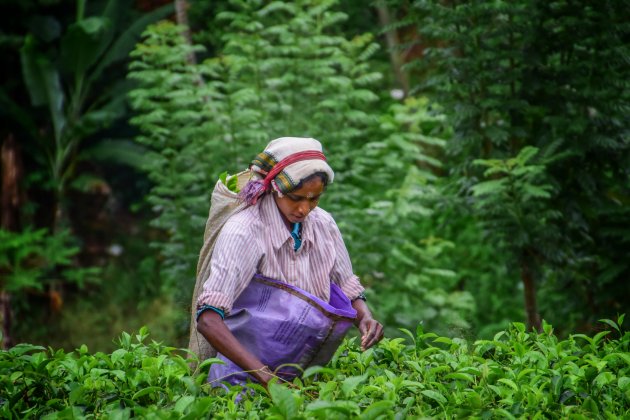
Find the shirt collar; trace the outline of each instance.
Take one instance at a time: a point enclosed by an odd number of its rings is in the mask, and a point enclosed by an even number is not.
[[[276,204],[272,194],[267,194],[262,199],[260,205],[260,210],[263,220],[268,227],[271,241],[274,248],[278,249],[288,241],[293,241],[290,230],[286,227],[280,211]],[[310,242],[312,242],[313,232],[309,215],[302,224],[302,248],[310,247]]]

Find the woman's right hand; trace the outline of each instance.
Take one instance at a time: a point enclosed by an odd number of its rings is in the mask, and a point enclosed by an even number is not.
[[[253,375],[263,387],[267,388],[269,381],[275,377],[276,377],[269,367],[265,365],[258,369],[253,374]]]
[[[275,376],[271,370],[266,366],[254,355],[247,350],[230,331],[219,314],[211,310],[207,310],[201,314],[197,323],[197,331],[202,334],[212,347],[244,370],[242,371],[247,371],[266,388],[269,381]]]

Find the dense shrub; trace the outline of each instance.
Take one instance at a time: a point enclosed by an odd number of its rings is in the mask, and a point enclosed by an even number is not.
[[[516,323],[490,340],[469,341],[437,336],[418,327],[415,335],[408,331],[409,343],[400,338],[383,340],[376,348],[361,353],[353,339],[344,343],[328,366],[308,368],[302,379],[288,385],[271,384],[268,393],[255,384],[255,393],[243,395],[241,388],[211,389],[205,381],[207,369],[216,359],[209,360],[192,373],[180,350],[154,342],[147,343],[147,332],[144,328],[134,338],[125,332],[120,339],[120,348],[109,354],[100,353],[90,354],[85,346],[71,353],[24,344],[0,353],[0,415],[4,418],[128,418],[132,416],[155,418],[199,418],[207,416],[226,418],[382,418],[471,416],[482,418],[506,417],[596,418],[619,418],[630,415],[630,334],[622,331],[623,316],[616,322],[603,320],[611,329],[602,331],[593,337],[577,334],[559,341],[550,325],[544,324],[544,333],[528,332],[523,324]]]

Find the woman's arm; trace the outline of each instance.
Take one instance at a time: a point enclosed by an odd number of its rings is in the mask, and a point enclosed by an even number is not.
[[[255,356],[246,349],[241,344],[227,327],[219,314],[213,311],[207,310],[201,314],[197,323],[197,329],[214,348],[251,375],[265,387],[274,376],[270,370]]]
[[[361,349],[366,350],[382,340],[384,334],[382,325],[372,317],[372,315],[365,301],[361,299],[355,299],[352,303],[353,308],[357,311],[357,319],[355,323],[362,335],[361,342]]]
[[[361,296],[364,289],[360,282],[358,277],[353,273],[352,264],[346,247],[339,229],[333,218],[328,213],[323,212],[324,223],[327,223],[336,256],[330,277],[333,282],[340,286],[344,294],[351,299],[353,308],[357,311],[357,319],[354,324],[359,328],[362,335],[361,344],[362,350],[365,350],[377,343],[383,338],[383,328],[381,324],[373,318],[371,313],[365,301],[356,297]]]

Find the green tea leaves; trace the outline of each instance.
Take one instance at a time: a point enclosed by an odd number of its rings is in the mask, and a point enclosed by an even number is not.
[[[456,418],[472,416],[510,418],[538,418],[559,417],[595,418],[605,413],[608,418],[627,416],[627,396],[630,391],[630,357],[627,352],[629,335],[614,339],[601,332],[592,337],[578,334],[561,341],[548,331],[540,333],[528,332],[524,324],[516,323],[492,339],[471,343],[461,338],[441,337],[418,328],[415,337],[390,339],[386,338],[370,351],[360,352],[355,339],[346,340],[328,367],[313,366],[306,369],[302,377],[290,383],[271,382],[266,390],[260,385],[212,387],[207,383],[207,370],[220,359],[206,359],[193,374],[185,358],[175,349],[147,340],[148,331],[120,336],[120,348],[109,354],[91,354],[86,347],[70,353],[28,345],[20,345],[0,354],[0,416],[10,418],[21,418],[26,416],[60,418],[72,415],[80,417],[127,418],[131,415],[155,418],[204,418],[222,413],[229,418],[315,419],[358,418],[362,419],[440,417]],[[417,345],[423,341],[428,347],[419,349]]]

